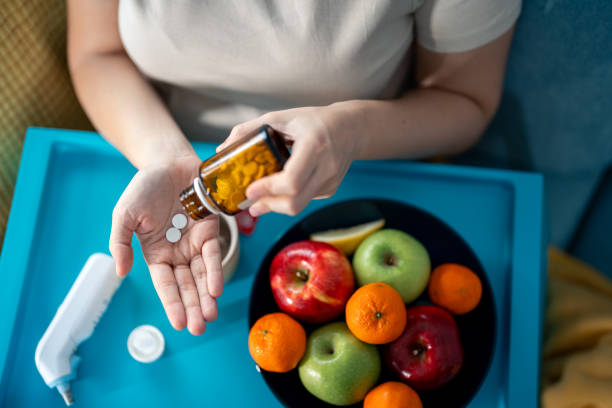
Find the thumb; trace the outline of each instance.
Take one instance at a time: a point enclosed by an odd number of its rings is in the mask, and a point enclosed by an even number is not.
[[[224,142],[223,142],[216,148],[216,152],[218,152],[229,146],[235,142],[241,139],[254,130],[266,123],[263,116],[257,118],[240,124],[233,127],[231,132]]]
[[[291,189],[295,188],[299,190],[300,186],[292,187],[287,187],[286,176],[283,172],[278,172],[255,181],[249,185],[246,191],[246,196],[248,200],[255,202],[261,198],[269,196],[284,195],[291,195],[295,192]]]
[[[109,249],[116,265],[116,272],[119,277],[123,277],[127,275],[131,269],[133,262],[133,252],[131,244],[133,233],[133,229],[129,228],[128,223],[129,220],[125,212],[117,209],[113,213],[113,217],[109,242]]]

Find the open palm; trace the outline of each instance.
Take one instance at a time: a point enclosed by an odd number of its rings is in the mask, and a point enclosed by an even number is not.
[[[197,335],[205,331],[207,321],[214,321],[217,316],[216,298],[221,295],[223,282],[220,245],[218,240],[219,226],[218,216],[210,216],[199,222],[189,219],[188,224],[182,231],[182,238],[174,244],[167,241],[165,235],[175,214],[184,212],[178,198],[182,189],[191,184],[200,161],[196,156],[178,162],[144,169],[136,174],[123,193],[114,209],[109,247],[117,265],[117,273],[121,276],[127,275],[133,263],[133,252],[131,246],[132,234],[136,232],[155,288],[170,322],[175,329],[182,330],[186,325],[191,333]]]

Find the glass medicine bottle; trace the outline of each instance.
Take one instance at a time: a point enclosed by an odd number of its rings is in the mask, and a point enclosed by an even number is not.
[[[199,166],[199,172],[192,185],[186,188],[180,195],[180,200],[187,214],[197,221],[211,214],[223,213],[233,215],[249,207],[251,203],[246,199],[246,190],[249,184],[254,181],[277,172],[282,169],[290,154],[281,135],[268,125],[264,125],[206,160]]]

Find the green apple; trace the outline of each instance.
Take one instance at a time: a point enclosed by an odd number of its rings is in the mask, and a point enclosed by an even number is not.
[[[405,232],[393,229],[383,229],[371,235],[364,240],[357,249],[353,258],[353,267],[358,285],[362,286],[374,282],[384,282],[396,289],[400,294],[404,302],[408,303],[419,297],[426,287],[429,279],[431,266],[428,252],[422,244],[413,237]]]
[[[317,329],[309,336],[305,354],[298,367],[299,376],[305,388],[317,398],[334,405],[350,405],[362,400],[366,394],[377,382],[381,369],[381,361],[376,347],[362,342],[351,333],[344,322],[333,322]]]

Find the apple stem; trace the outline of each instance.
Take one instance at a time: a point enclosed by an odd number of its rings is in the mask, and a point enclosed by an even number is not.
[[[384,261],[387,266],[393,266],[396,264],[396,260],[393,254],[389,253],[385,255],[384,260]]]
[[[412,350],[412,354],[416,357],[424,353],[427,349],[426,347],[421,344],[416,344]]]
[[[296,277],[300,280],[305,282],[308,281],[309,276],[307,272],[301,269],[298,269],[296,272]]]

